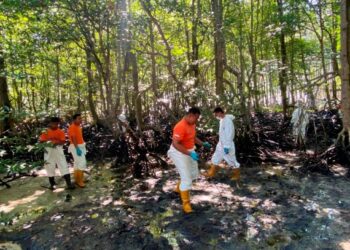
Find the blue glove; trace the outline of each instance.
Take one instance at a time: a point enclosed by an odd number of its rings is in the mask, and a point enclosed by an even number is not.
[[[203,147],[207,148],[205,149],[210,149],[211,148],[211,144],[208,142],[203,142]]]
[[[190,153],[190,157],[195,161],[198,161],[199,160],[199,156],[195,151],[191,151]]]
[[[227,154],[229,154],[230,149],[225,147],[224,149],[224,153]]]
[[[78,146],[76,149],[76,152],[78,156],[82,156],[82,151]]]

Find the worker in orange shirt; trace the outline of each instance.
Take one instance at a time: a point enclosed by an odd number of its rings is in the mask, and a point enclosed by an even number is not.
[[[48,143],[48,145],[45,149],[44,158],[45,162],[44,166],[48,176],[50,185],[50,189],[53,190],[56,188],[55,175],[55,169],[57,165],[63,178],[65,179],[68,189],[74,189],[74,187],[71,183],[70,173],[69,172],[67,162],[63,151],[63,147],[62,147],[65,143],[65,134],[59,127],[60,119],[57,117],[52,117],[49,124],[48,128],[41,134],[39,140],[44,143]]]
[[[192,181],[196,179],[199,174],[198,167],[198,163],[199,157],[195,149],[195,144],[197,144],[209,148],[212,146],[207,142],[203,142],[196,137],[196,124],[200,116],[200,110],[195,107],[191,107],[182,120],[178,122],[175,126],[173,130],[172,143],[168,152],[168,156],[174,163],[180,176],[180,181],[177,185],[176,193],[179,191],[183,206],[184,213],[190,213],[193,211],[190,202],[190,196],[189,192],[192,185]]]
[[[75,181],[77,186],[83,188],[85,187],[84,178],[84,172],[82,172],[86,169],[87,165],[86,158],[85,156],[87,151],[86,150],[85,141],[84,143],[81,124],[82,122],[81,114],[75,114],[73,117],[73,121],[68,130],[68,134],[70,142],[70,147],[69,145],[68,151],[72,154],[74,161],[74,175]]]

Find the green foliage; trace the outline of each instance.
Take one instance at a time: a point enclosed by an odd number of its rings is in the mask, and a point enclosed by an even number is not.
[[[8,118],[12,120],[16,126],[13,131],[11,131],[6,135],[0,136],[0,174],[9,175],[20,173],[28,173],[32,170],[42,167],[44,163],[43,158],[43,154],[45,150],[45,147],[53,147],[53,143],[38,143],[38,137],[45,128],[43,122],[48,113],[40,113],[36,114],[36,117],[29,113],[25,112],[15,112],[12,110],[9,112],[0,112],[0,119]],[[37,121],[42,120],[42,123]]]
[[[127,113],[135,113],[135,96],[139,95],[145,115],[153,104],[157,102],[156,97],[181,98],[196,99],[196,87],[192,83],[194,79],[193,65],[198,65],[199,74],[198,81],[201,88],[207,93],[215,93],[215,58],[214,37],[215,31],[214,17],[217,13],[212,9],[212,1],[180,0],[107,1],[103,0],[91,1],[86,0],[76,1],[43,1],[5,0],[0,3],[0,48],[3,52],[6,65],[5,74],[9,87],[9,94],[14,112],[19,113],[23,112],[23,118],[40,119],[42,112],[71,113],[95,109],[99,119],[109,119],[116,109],[127,109]],[[267,98],[266,105],[276,105],[270,96],[279,96],[279,77],[281,56],[279,51],[280,33],[284,32],[288,54],[287,63],[288,79],[293,79],[294,89],[306,92],[304,71],[308,70],[311,79],[321,74],[319,70],[321,61],[319,36],[323,30],[324,55],[326,66],[330,68],[332,59],[339,51],[339,4],[334,0],[318,5],[318,1],[284,0],[280,16],[276,0],[258,1],[223,0],[223,25],[222,29],[225,39],[227,65],[238,70],[243,79],[244,105],[249,106],[255,96],[260,101]],[[224,74],[225,80],[225,102],[230,108],[239,106],[237,77],[226,70]],[[136,54],[138,70],[138,86],[135,86],[134,79],[127,56],[127,51]],[[142,2],[149,8],[154,19],[150,18],[143,7]],[[152,76],[152,49],[154,52],[155,76]],[[88,79],[87,58],[91,61],[90,80]],[[156,81],[158,96],[153,92],[152,81]],[[322,10],[324,22],[321,26],[319,14]],[[253,60],[256,60],[256,72],[253,76]],[[193,55],[196,45],[198,50],[198,59]],[[183,96],[176,92],[181,89],[187,91]],[[154,38],[153,49],[151,45],[151,32]],[[306,59],[304,64],[301,59],[302,54]],[[182,105],[176,108],[180,109],[185,106],[182,99]],[[10,115],[1,114],[2,119]],[[202,105],[209,105],[203,100]],[[213,99],[211,105],[218,101]]]
[[[4,147],[0,152],[0,174],[9,174],[24,173],[28,173],[32,170],[43,166],[44,162],[42,157],[45,150],[45,147],[49,146],[42,143],[36,143],[32,145],[30,143],[32,138],[25,138],[18,136],[16,137],[6,137],[0,138],[0,145]]]

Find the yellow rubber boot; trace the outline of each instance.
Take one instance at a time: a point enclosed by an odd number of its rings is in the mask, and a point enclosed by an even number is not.
[[[204,176],[208,178],[210,178],[214,177],[216,173],[218,168],[217,166],[212,164],[210,168],[207,172],[203,173]]]
[[[239,181],[240,179],[240,168],[235,168],[234,170],[233,168],[233,173],[231,179],[231,180],[235,181]]]
[[[78,170],[80,171],[80,176],[79,180],[80,178],[80,182],[79,186],[83,188],[85,187],[84,178],[84,172],[82,170]]]
[[[180,180],[177,184],[175,189],[174,192],[179,193],[180,193]]]
[[[233,181],[235,181],[236,185],[236,186],[239,190],[241,188],[240,175],[240,168],[235,168],[237,169],[233,169],[233,173],[231,179]]]
[[[73,172],[75,184],[78,185],[79,177],[79,175],[78,170],[74,170],[74,174]]]
[[[187,191],[180,191],[180,194],[183,205],[183,210],[185,213],[189,213],[193,212],[190,202],[190,197],[189,190],[185,190]]]
[[[180,194],[183,205],[183,211],[187,214],[193,212],[190,202],[190,197],[189,190],[185,190],[187,191],[180,191]]]
[[[75,182],[78,187],[83,188],[85,187],[84,180],[84,174],[82,170],[75,170]]]

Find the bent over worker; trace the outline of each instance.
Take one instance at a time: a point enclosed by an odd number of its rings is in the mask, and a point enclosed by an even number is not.
[[[48,129],[42,133],[39,139],[41,143],[42,142],[51,143],[51,146],[45,147],[45,151],[44,156],[45,164],[44,166],[48,176],[50,185],[50,189],[52,190],[56,189],[55,174],[55,169],[57,165],[60,172],[66,182],[68,189],[74,189],[74,187],[71,183],[71,179],[66,159],[63,150],[63,146],[65,143],[65,134],[59,127],[60,119],[57,117],[51,117]]]
[[[68,130],[69,139],[70,141],[70,145],[68,149],[68,152],[72,154],[74,162],[74,174],[75,182],[77,186],[83,188],[85,187],[84,180],[84,172],[83,172],[86,168],[87,165],[85,156],[87,151],[83,137],[81,123],[82,123],[81,114],[75,114],[73,117],[73,121]]]
[[[191,107],[188,111],[184,118],[176,124],[173,130],[172,143],[168,152],[169,158],[173,161],[180,176],[180,182],[178,182],[176,191],[180,193],[181,198],[183,206],[183,211],[186,213],[190,213],[193,211],[190,202],[190,190],[192,185],[192,181],[198,177],[199,172],[198,168],[198,164],[199,156],[195,150],[195,144],[197,144],[209,148],[212,146],[207,142],[203,142],[196,137],[196,124],[200,116],[200,110],[195,107]]]
[[[217,145],[214,153],[211,160],[212,164],[208,172],[203,174],[204,175],[209,178],[214,177],[218,169],[218,166],[223,160],[234,170],[230,179],[236,181],[239,185],[240,177],[240,165],[236,158],[235,146],[234,141],[235,132],[233,120],[234,120],[234,116],[229,114],[225,114],[224,110],[220,107],[216,107],[213,112],[216,118],[220,120],[219,135],[219,141]]]

